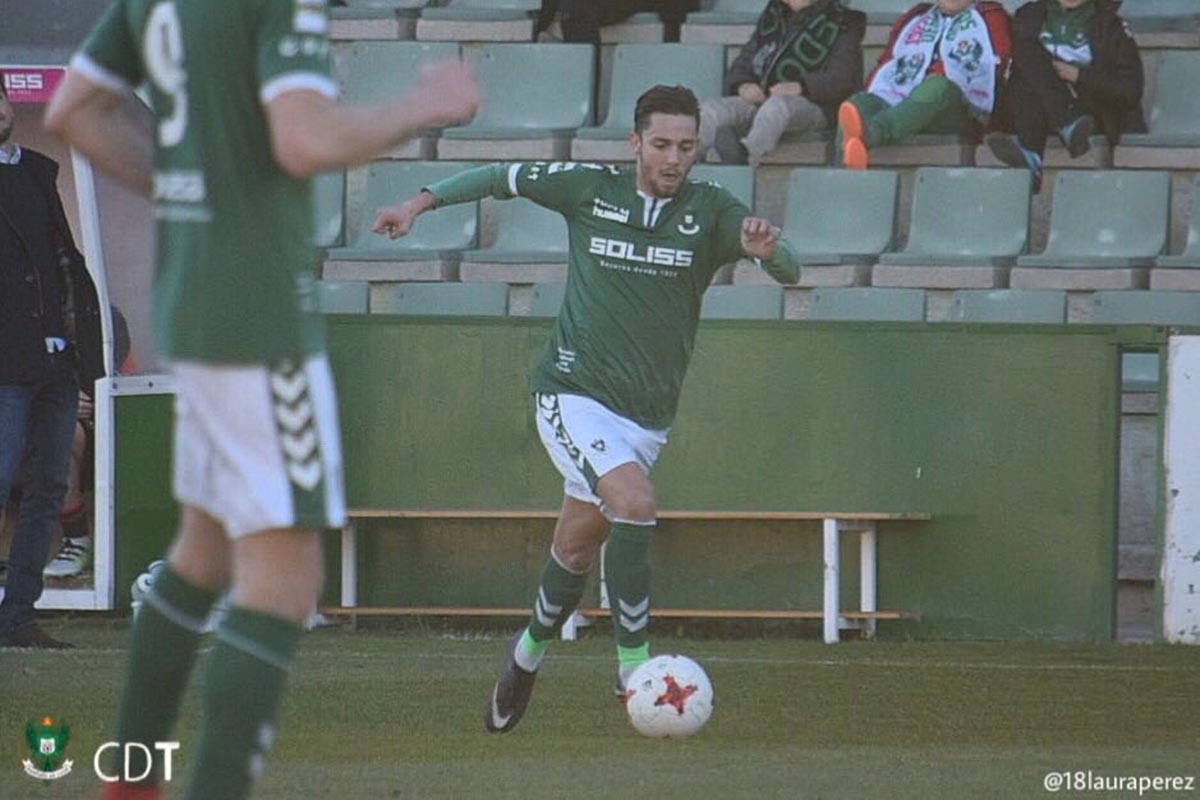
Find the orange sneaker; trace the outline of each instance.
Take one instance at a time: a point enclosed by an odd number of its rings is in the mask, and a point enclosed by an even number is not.
[[[841,103],[838,112],[838,124],[845,140],[857,139],[865,143],[865,125],[860,112],[855,104],[847,100]]]
[[[867,148],[861,139],[855,138],[846,138],[843,147],[843,166],[848,169],[861,170],[867,169],[869,165],[869,158]]]
[[[152,783],[129,783],[121,781],[107,784],[102,792],[100,800],[161,800],[161,793],[159,787]]]

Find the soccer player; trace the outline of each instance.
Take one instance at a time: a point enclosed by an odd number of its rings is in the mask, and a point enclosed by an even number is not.
[[[45,124],[118,179],[154,198],[158,248],[153,319],[158,350],[170,359],[177,391],[173,489],[182,506],[181,523],[164,568],[147,595],[132,632],[129,664],[118,717],[117,740],[152,745],[170,737],[206,617],[217,595],[228,587],[233,606],[220,623],[204,669],[204,721],[185,797],[236,800],[246,797],[275,737],[275,715],[305,619],[315,605],[323,579],[319,530],[344,521],[339,429],[321,319],[313,310],[313,276],[316,270],[310,177],[320,171],[363,161],[423,129],[464,122],[474,114],[479,92],[469,68],[458,62],[431,65],[408,93],[376,107],[340,107],[329,71],[325,0],[236,0],[215,5],[207,0],[119,0],[110,6],[77,55],[47,111]],[[154,783],[109,783],[104,798],[158,798]],[[152,117],[129,90],[145,82],[150,89]]]
[[[468,170],[423,189],[414,198],[379,211],[374,230],[394,237],[406,234],[420,213],[447,204],[524,196],[565,216],[570,232],[569,270],[564,304],[531,382],[539,434],[554,464],[564,477],[564,497],[530,622],[514,640],[485,711],[486,730],[505,733],[517,725],[529,702],[536,673],[549,643],[578,604],[597,549],[607,539],[605,570],[613,617],[619,667],[616,689],[622,696],[629,673],[649,658],[650,544],[656,521],[656,498],[649,474],[666,440],[692,350],[703,295],[718,267],[744,256],[756,258],[776,280],[795,281],[799,268],[793,250],[767,220],[755,217],[725,189],[687,177],[697,155],[699,106],[690,89],[659,85],[639,97],[630,143],[637,162],[634,170],[583,163],[496,164]]]

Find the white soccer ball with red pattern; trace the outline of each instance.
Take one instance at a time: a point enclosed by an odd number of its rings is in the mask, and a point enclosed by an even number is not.
[[[695,734],[705,725],[713,710],[713,690],[710,680],[698,663],[683,655],[672,654],[654,657],[637,668],[629,678],[626,688],[626,710],[635,729],[649,737],[687,737]]]

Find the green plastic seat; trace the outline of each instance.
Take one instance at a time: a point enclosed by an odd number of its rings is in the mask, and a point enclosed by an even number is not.
[[[1020,256],[1016,261],[1019,266],[1048,267],[1124,268],[1150,266],[1164,250],[1168,239],[1170,195],[1170,175],[1162,171],[1087,171],[1060,171],[1055,183],[1047,245],[1041,254]]]
[[[460,54],[459,44],[450,42],[379,41],[359,41],[351,44],[339,44],[333,48],[331,58],[331,72],[341,87],[344,99],[350,103],[376,103],[402,94],[417,78],[422,63],[458,58]]]
[[[851,8],[864,12],[867,16],[868,25],[890,25],[897,21],[906,11],[914,5],[910,0],[851,0],[846,5]]]
[[[1191,292],[1153,291],[1101,291],[1094,294],[1092,300],[1091,322],[1097,324],[1135,324],[1189,326],[1200,326],[1200,293]]]
[[[317,309],[323,313],[367,313],[369,305],[369,285],[368,281],[346,280],[324,280],[316,282]]]
[[[497,228],[497,238],[490,247],[462,252],[462,261],[469,262],[532,263],[567,262],[569,238],[566,222],[560,214],[540,206],[525,198],[519,197],[497,203],[495,209]]]
[[[1026,170],[923,167],[916,174],[908,242],[903,251],[881,254],[879,264],[912,265],[994,266],[1011,265],[1027,248],[1030,211],[1030,173]]]
[[[1064,324],[1066,320],[1066,292],[1059,290],[1021,290],[1000,289],[996,290],[957,290],[953,296],[950,317],[952,321],[974,322],[1035,323]]]
[[[1200,50],[1167,50],[1162,54],[1155,76],[1150,111],[1146,120],[1149,133],[1123,135],[1121,141],[1122,146],[1167,147],[1200,147],[1200,104],[1196,100],[1196,88],[1200,83]],[[1137,3],[1127,3],[1122,6],[1122,14],[1129,7]]]
[[[715,182],[727,190],[753,211],[755,199],[755,176],[754,169],[746,165],[730,165],[708,164],[696,164],[689,173],[689,178],[697,180]]]
[[[356,223],[347,229],[347,247],[331,249],[328,254],[331,259],[352,260],[422,260],[446,254],[457,257],[458,251],[476,248],[478,203],[466,203],[449,206],[421,216],[407,235],[395,240],[372,232],[376,209],[413,196],[423,187],[475,165],[456,162],[372,162],[367,169],[366,194],[364,206]]]
[[[541,7],[541,0],[449,0],[444,3],[426,8],[422,13],[424,19],[481,21],[495,20],[499,21],[528,18],[537,14]]]
[[[925,321],[925,294],[923,289],[896,288],[817,288],[812,291],[808,318],[814,320],[915,321]]]
[[[508,285],[504,283],[461,283],[435,282],[431,283],[406,283],[381,285],[375,289],[371,311],[375,313],[387,313],[417,315],[481,316],[502,316],[507,313],[508,297]]]
[[[532,290],[529,316],[536,317],[557,317],[565,298],[566,283],[561,282],[541,282],[533,285]]]
[[[743,24],[752,24],[756,22],[766,6],[765,0],[716,0],[705,8],[688,14],[685,20],[686,24],[718,24],[722,25]]]
[[[801,263],[811,265],[857,263],[871,263],[893,244],[899,185],[898,173],[887,170],[853,170],[817,168],[793,170],[789,179],[784,227],[784,233],[795,247]]]
[[[1159,389],[1160,360],[1159,355],[1155,353],[1122,353],[1122,391],[1129,392],[1153,392]]]
[[[701,312],[701,317],[705,319],[778,319],[782,317],[784,296],[782,287],[767,285],[720,285],[709,287],[704,296]]]
[[[1151,32],[1194,31],[1200,23],[1200,8],[1194,0],[1134,0],[1122,4],[1120,13],[1132,30],[1139,32]]]
[[[315,243],[317,247],[327,248],[341,244],[344,220],[344,171],[318,174],[313,183],[313,198],[315,233]]]
[[[603,120],[598,127],[582,127],[576,133],[577,139],[625,139],[633,129],[636,100],[647,89],[657,84],[687,86],[700,100],[721,95],[725,62],[723,46],[704,44],[655,44],[628,43],[616,45],[613,56],[611,89]]]
[[[1193,184],[1191,195],[1191,212],[1188,226],[1187,237],[1184,251],[1177,255],[1159,256],[1156,261],[1157,267],[1172,268],[1200,268],[1200,177]]]
[[[442,137],[460,139],[510,139],[547,137],[566,134],[592,122],[593,48],[587,44],[491,44],[482,46],[472,61],[480,84],[481,100],[479,111],[468,125],[443,130]]]

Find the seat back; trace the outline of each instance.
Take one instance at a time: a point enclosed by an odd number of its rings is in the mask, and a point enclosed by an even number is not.
[[[976,322],[1041,323],[1063,324],[1066,320],[1066,292],[1059,290],[959,290],[954,293],[950,317],[951,321]]]
[[[522,197],[495,204],[495,215],[497,227],[496,239],[488,250],[492,252],[530,252],[560,254],[566,260],[569,240],[567,224],[561,215]]]
[[[508,285],[504,283],[461,283],[436,282],[432,283],[407,283],[383,285],[376,288],[371,308],[372,312],[420,315],[449,315],[502,316],[507,313],[508,295]]]
[[[1063,258],[1068,264],[1073,257],[1151,258],[1163,252],[1168,239],[1170,194],[1170,175],[1162,171],[1122,171],[1065,170],[1058,174],[1055,184],[1048,238],[1044,254]]]
[[[899,182],[897,172],[885,170],[868,170],[864,171],[816,168],[792,170],[788,185],[784,232],[799,253],[877,255],[893,246]]]
[[[908,241],[904,252],[943,256],[984,257],[1015,257],[1027,249],[1030,212],[1030,175],[1027,170],[924,167],[917,171]]]
[[[377,103],[397,96],[417,79],[421,63],[457,58],[460,54],[459,44],[451,42],[378,41],[358,41],[351,44],[339,44],[333,48],[331,56],[331,72],[341,87],[343,98],[349,103]]]
[[[480,86],[481,101],[478,113],[464,129],[489,128],[550,130],[572,129],[591,124],[594,59],[592,46],[588,44],[555,44],[506,43],[484,45],[471,57]]]
[[[455,162],[372,162],[367,169],[365,201],[353,230],[348,233],[350,247],[376,251],[399,250],[461,250],[475,247],[477,228],[477,203],[464,203],[445,207],[420,216],[407,236],[394,240],[372,233],[376,210],[413,196],[423,187],[475,165]]]
[[[715,182],[727,190],[752,210],[754,209],[755,195],[755,178],[754,169],[746,165],[697,164],[692,169],[688,177],[699,180]]]
[[[617,45],[614,49],[609,98],[601,127],[633,130],[635,105],[639,95],[656,84],[687,86],[700,100],[721,95],[724,69],[724,51],[720,45],[696,44],[627,43]]]

